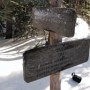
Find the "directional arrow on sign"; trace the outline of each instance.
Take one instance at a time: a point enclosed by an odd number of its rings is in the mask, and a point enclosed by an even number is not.
[[[84,39],[81,40],[73,41],[66,42],[60,43],[59,43],[53,46],[47,46],[39,48],[37,48],[30,50],[26,51],[23,55],[23,59],[24,61],[23,66],[24,74],[24,78],[26,82],[30,82],[44,77],[61,71],[74,66],[85,62],[88,60],[89,52],[89,48],[88,41]]]

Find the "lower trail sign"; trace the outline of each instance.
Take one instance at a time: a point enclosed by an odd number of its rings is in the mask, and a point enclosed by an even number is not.
[[[24,78],[26,82],[30,82],[44,77],[50,75],[61,71],[74,66],[85,62],[88,60],[89,52],[89,48],[88,41],[84,39],[80,40],[74,41],[72,41],[60,43],[55,44],[57,45],[49,46],[41,47],[39,48],[35,48],[31,50],[26,51],[23,55],[24,61],[23,65],[24,73]]]

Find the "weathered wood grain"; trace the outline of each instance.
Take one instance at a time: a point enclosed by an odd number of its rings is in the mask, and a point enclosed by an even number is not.
[[[40,29],[45,29],[46,30],[55,32],[59,34],[60,35],[70,37],[74,35],[74,32],[76,20],[76,13],[73,9],[59,8],[58,7],[50,8],[36,7],[38,8],[33,8],[33,16],[32,14],[33,18],[33,26]]]
[[[47,46],[39,48],[37,48],[30,50],[26,51],[23,55],[24,59],[23,57],[24,64],[23,62],[24,78],[26,82],[30,82],[44,77],[52,74],[55,73],[59,72],[66,69],[85,62],[88,60],[89,50],[89,48],[88,41],[84,39],[80,40],[67,42],[59,43],[53,46]]]

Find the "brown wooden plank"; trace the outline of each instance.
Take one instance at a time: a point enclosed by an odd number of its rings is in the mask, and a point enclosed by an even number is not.
[[[70,37],[74,35],[74,32],[76,20],[76,14],[74,10],[72,9],[60,8],[58,7],[50,8],[36,7],[38,8],[33,8],[33,26],[40,29],[45,29],[46,30],[55,32],[59,34],[60,35]]]
[[[47,46],[39,48],[37,48],[30,50],[26,51],[23,55],[24,59],[23,57],[24,64],[23,62],[24,75],[24,78],[26,82],[30,82],[44,77],[50,75],[61,71],[74,66],[82,63],[87,61],[88,59],[89,52],[89,48],[88,41],[83,39],[81,40],[73,41],[61,43],[59,43],[53,46]]]

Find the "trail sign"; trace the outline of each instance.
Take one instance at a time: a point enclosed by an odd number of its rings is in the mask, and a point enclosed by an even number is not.
[[[26,51],[23,55],[24,59],[23,59],[24,61],[23,66],[24,74],[24,78],[26,82],[30,82],[44,77],[50,75],[61,71],[74,66],[85,62],[88,60],[89,52],[89,48],[88,41],[84,39],[80,40],[74,41],[72,41],[60,43],[55,44],[57,45],[51,46],[47,46],[39,48],[37,48],[30,50]]]
[[[55,32],[59,34],[60,35],[70,37],[74,35],[74,32],[76,20],[76,14],[74,10],[72,9],[61,8],[57,7],[51,8],[37,7],[35,8],[33,8],[33,16],[32,14],[33,18],[33,23],[34,27],[35,27],[39,29],[45,29],[46,30]]]

